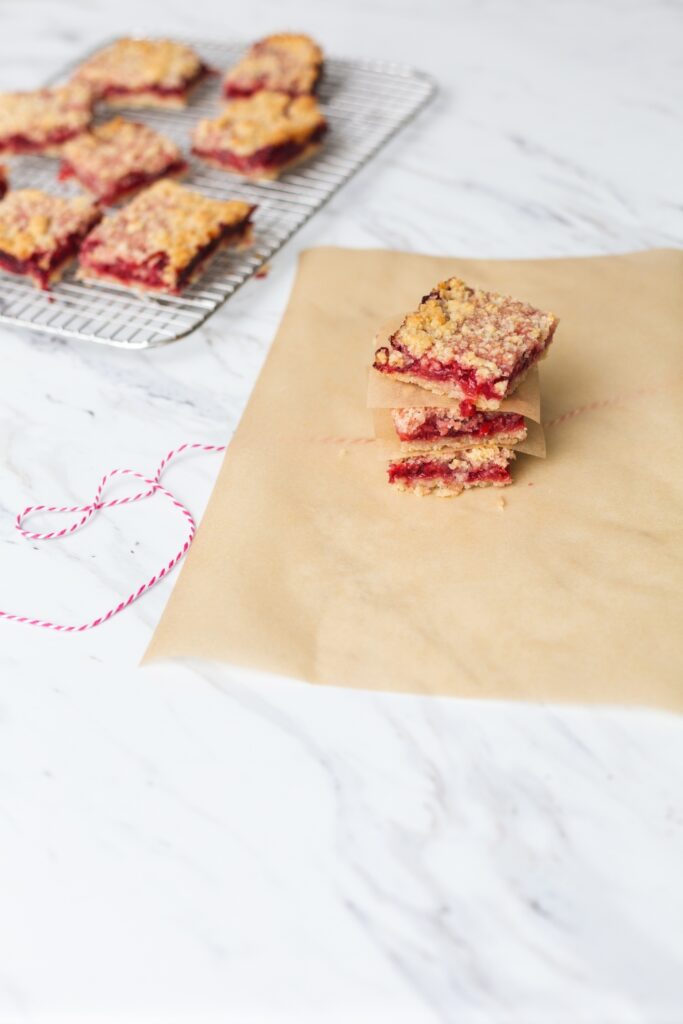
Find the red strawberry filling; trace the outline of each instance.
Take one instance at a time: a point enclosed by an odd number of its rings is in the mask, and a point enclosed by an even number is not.
[[[458,422],[448,421],[441,410],[432,410],[427,416],[425,422],[411,431],[402,431],[397,427],[398,435],[401,441],[434,440],[447,437],[456,438],[464,436],[480,439],[503,433],[507,435],[521,432],[525,425],[523,416],[510,413],[501,413],[490,415],[476,413],[470,418]]]
[[[210,67],[201,63],[196,72],[182,81],[179,85],[171,87],[157,84],[140,87],[129,87],[119,84],[111,84],[103,88],[100,94],[101,98],[106,99],[114,97],[121,98],[128,96],[134,97],[142,93],[146,94],[151,93],[163,98],[173,98],[184,99],[188,92],[203,78],[212,73]]]
[[[251,212],[243,221],[236,225],[225,226],[214,239],[197,251],[193,257],[177,275],[175,285],[170,286],[163,273],[168,265],[168,254],[164,252],[154,253],[141,263],[124,260],[105,262],[98,261],[97,254],[98,243],[97,239],[86,240],[81,250],[80,263],[86,273],[89,268],[97,275],[114,279],[125,285],[140,284],[147,288],[178,295],[197,270],[220,246],[229,241],[246,235],[250,226]]]
[[[121,197],[148,185],[168,175],[182,174],[187,168],[185,160],[176,160],[160,171],[152,174],[141,171],[132,171],[112,183],[103,190],[98,177],[80,173],[67,161],[62,162],[58,176],[61,181],[74,177],[104,205],[112,205]]]
[[[23,134],[16,134],[7,136],[0,139],[0,151],[5,150],[20,154],[28,154],[34,152],[40,152],[46,149],[59,146],[80,134],[84,128],[60,128],[47,133],[39,140]]]
[[[77,232],[69,235],[51,252],[47,260],[45,252],[37,252],[24,260],[20,260],[10,254],[0,250],[0,267],[11,273],[22,275],[30,275],[40,286],[44,290],[48,289],[51,276],[62,266],[71,260],[78,251],[80,243],[84,236],[84,232]]]
[[[453,470],[446,462],[427,459],[412,459],[408,461],[391,463],[388,468],[389,482],[393,483],[399,480],[415,484],[425,481],[439,481],[446,484],[456,483],[464,486],[480,482],[501,483],[508,484],[512,479],[508,469],[495,465],[487,466],[463,471],[462,467]]]
[[[323,124],[314,130],[307,139],[298,142],[290,141],[274,145],[265,146],[247,155],[238,155],[230,150],[224,149],[205,150],[194,147],[193,152],[197,155],[214,161],[239,173],[247,173],[259,170],[268,170],[281,167],[300,156],[308,146],[315,144],[321,140],[327,130],[327,126]]]

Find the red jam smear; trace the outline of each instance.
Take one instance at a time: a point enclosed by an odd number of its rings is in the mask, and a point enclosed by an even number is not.
[[[520,415],[511,413],[502,413],[489,416],[474,413],[470,418],[474,422],[467,424],[463,424],[459,427],[451,426],[445,433],[437,427],[437,414],[431,414],[427,421],[412,433],[408,434],[397,431],[401,441],[429,440],[436,440],[446,437],[459,437],[464,436],[476,438],[483,438],[494,434],[520,431],[524,426],[524,417]]]
[[[132,171],[118,179],[109,190],[102,192],[98,189],[98,180],[87,175],[80,175],[69,162],[63,161],[60,167],[58,175],[59,180],[67,180],[74,177],[104,205],[111,205],[115,203],[122,197],[141,188],[145,187],[166,176],[183,174],[187,167],[187,163],[183,160],[176,160],[158,173],[151,174],[140,171]]]
[[[290,141],[276,145],[263,147],[243,157],[228,150],[205,150],[194,148],[193,151],[196,155],[214,160],[224,166],[240,173],[248,173],[257,170],[269,170],[283,165],[298,157],[309,146],[315,144],[321,140],[327,129],[327,125],[320,125],[305,141],[301,142]]]
[[[414,460],[410,463],[401,462],[391,463],[388,470],[389,482],[393,483],[397,480],[403,480],[415,483],[422,481],[439,480],[445,483],[460,482],[464,485],[480,482],[508,483],[512,480],[508,469],[500,466],[491,466],[469,470],[463,478],[462,471],[453,471],[449,466],[434,460]]]

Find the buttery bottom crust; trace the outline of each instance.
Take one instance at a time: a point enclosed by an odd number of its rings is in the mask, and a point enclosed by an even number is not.
[[[398,478],[392,485],[397,490],[423,496],[431,495],[437,497],[454,497],[460,495],[463,490],[479,487],[504,487],[509,485],[512,481],[496,481],[482,480],[460,483],[447,483],[437,479],[421,484],[412,485]]]
[[[79,269],[77,277],[86,283],[107,283],[143,294],[173,295],[177,296],[177,292],[136,281],[127,282],[113,275],[99,272],[92,268]],[[200,277],[219,253],[226,249],[241,250],[251,246],[253,238],[253,226],[251,224],[237,242],[229,238],[199,262],[188,279],[183,283],[180,294]]]
[[[252,173],[246,173],[235,170],[213,158],[197,155],[203,162],[216,168],[247,180],[262,181],[269,181],[276,180],[280,175],[307,160],[317,153],[322,147],[322,143],[316,143],[305,147],[303,151],[291,160],[271,170],[258,170]]]
[[[152,108],[178,110],[187,108],[188,99],[194,87],[180,96],[164,96],[152,90],[145,92],[133,93],[119,96],[115,95],[102,99],[102,103],[113,109],[123,109]]]
[[[400,441],[400,449],[403,453],[417,455],[427,452],[445,449],[457,451],[468,449],[474,446],[493,447],[513,447],[526,439],[527,433],[526,429],[516,433],[490,435],[484,438],[464,438],[460,440],[456,438],[448,437],[431,440]]]

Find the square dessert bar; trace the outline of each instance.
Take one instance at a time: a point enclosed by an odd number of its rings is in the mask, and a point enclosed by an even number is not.
[[[165,176],[178,176],[186,171],[187,165],[182,153],[174,143],[145,125],[116,117],[106,123],[96,126],[64,146],[59,177],[63,179],[74,178],[101,203],[109,205]]]
[[[202,272],[210,258],[222,247],[249,243],[251,235],[250,219],[255,207],[241,200],[219,201],[189,190],[171,180],[162,180],[142,192],[127,205],[104,219],[81,247],[79,277],[86,280],[110,282],[144,291],[157,292],[177,295]]]
[[[57,153],[63,144],[85,130],[92,121],[92,97],[89,89],[83,85],[72,83],[64,86],[28,92],[0,93],[0,152],[17,154],[40,153]]]
[[[527,437],[527,429],[524,416],[516,413],[498,412],[476,412],[471,417],[463,419],[456,408],[441,408],[422,407],[390,410],[397,435],[405,450],[420,451],[445,448],[461,448],[484,445],[491,445],[507,447],[517,444]]]
[[[515,455],[511,449],[503,447],[477,446],[457,451],[440,451],[398,458],[390,462],[388,469],[389,482],[399,489],[420,495],[453,496],[460,494],[464,489],[487,486],[504,486],[510,484],[512,480],[508,467]]]
[[[169,40],[155,40],[135,38],[121,38],[93,55],[78,68],[75,74],[77,80],[88,84],[97,98],[114,107],[154,107],[181,108],[186,106],[190,91],[211,71],[191,47]]]
[[[315,90],[321,74],[323,62],[323,53],[314,41],[306,35],[283,33],[269,36],[253,44],[240,62],[227,73],[223,86],[224,95],[229,98],[249,96],[261,90],[279,91],[292,96],[312,94]]]
[[[211,165],[251,178],[262,179],[274,179],[286,169],[306,159],[319,149],[327,124],[314,98],[310,96],[303,96],[293,99],[282,93],[262,91],[249,98],[229,102],[217,118],[201,120],[194,131],[192,152]]]
[[[60,277],[67,264],[74,258],[83,239],[90,229],[101,218],[101,210],[87,197],[65,198],[34,190],[11,191],[0,203],[0,268],[14,274],[31,276],[40,289],[45,289]]]
[[[461,400],[460,414],[467,417],[477,410],[496,410],[504,398],[512,393],[528,371],[545,353],[552,340],[558,321],[554,315],[537,309],[525,302],[499,294],[469,287],[456,277],[439,284],[424,298],[416,311],[406,316],[398,330],[390,337],[388,345],[375,352],[374,368],[401,381],[416,384],[431,391]]]
[[[4,197],[8,189],[8,182],[7,173],[6,169],[4,165],[0,164],[0,200]]]

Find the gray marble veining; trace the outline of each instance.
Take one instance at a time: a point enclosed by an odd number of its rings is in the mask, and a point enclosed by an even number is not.
[[[683,1020],[683,727],[679,719],[649,712],[509,706],[326,690],[204,663],[135,667],[170,591],[170,579],[104,629],[64,638],[0,622],[0,1024],[71,1022],[373,1024],[676,1024]],[[100,38],[139,27],[171,34],[247,39],[279,28],[302,27],[338,55],[393,58],[428,69],[442,84],[438,99],[288,245],[264,280],[252,281],[194,336],[166,348],[139,354],[0,329],[0,607],[66,621],[83,619],[149,575],[178,547],[184,527],[170,509],[150,502],[100,517],[87,531],[55,545],[26,545],[13,531],[14,512],[30,502],[87,502],[104,470],[121,465],[151,472],[167,449],[184,440],[228,441],[240,417],[284,307],[300,249],[313,245],[381,246],[473,256],[548,256],[613,252],[683,243],[680,51],[683,9],[677,2],[494,0],[357,0],[236,5],[124,0],[8,0],[0,6],[1,88],[30,87]],[[208,455],[172,467],[167,482],[200,516],[219,465]]]

